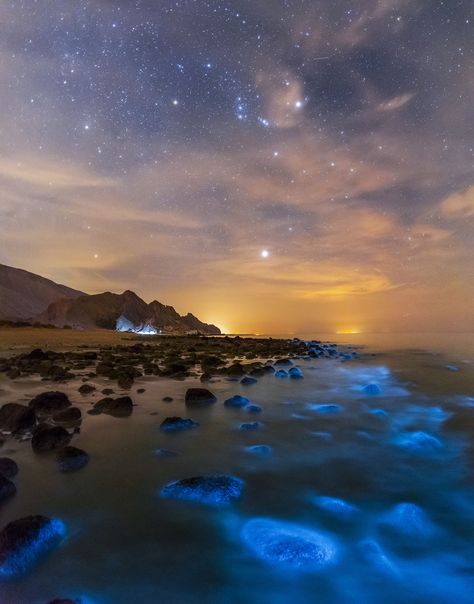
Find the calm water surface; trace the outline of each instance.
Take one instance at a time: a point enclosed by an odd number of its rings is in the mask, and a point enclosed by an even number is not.
[[[250,387],[222,379],[208,386],[220,399],[210,409],[186,410],[183,399],[186,388],[200,384],[195,378],[183,382],[147,377],[137,380],[131,392],[137,406],[129,419],[85,415],[94,397],[82,397],[77,393],[78,382],[59,385],[84,412],[82,431],[71,443],[88,451],[92,459],[85,469],[67,476],[57,472],[53,457],[32,455],[30,442],[7,441],[0,452],[18,461],[17,495],[1,507],[1,525],[24,515],[39,513],[64,520],[68,536],[57,549],[22,579],[0,583],[0,602],[7,604],[44,604],[55,596],[82,598],[83,604],[176,603],[249,603],[262,604],[305,603],[466,604],[474,602],[474,476],[471,467],[473,434],[454,435],[442,430],[448,407],[474,405],[474,335],[445,335],[378,336],[366,335],[339,336],[335,339],[377,354],[349,362],[334,360],[299,361],[305,380],[279,380],[269,374]],[[289,522],[324,533],[338,551],[336,562],[321,572],[301,572],[260,560],[241,538],[244,522],[257,517]],[[210,508],[197,504],[160,499],[158,491],[169,480],[216,472],[236,475],[247,482],[242,499],[227,508]],[[408,526],[408,539],[383,528],[391,509],[402,501],[416,504],[426,512],[427,526]],[[32,379],[12,381],[1,379],[0,402],[26,402],[45,389],[45,384]],[[341,518],[314,504],[320,496],[341,498],[359,509],[353,518]],[[158,427],[165,417],[173,415],[191,418],[201,423],[200,428],[179,434],[164,434]],[[223,406],[223,400],[240,392],[265,409],[259,418]],[[378,543],[385,556],[383,565],[364,556],[362,543],[369,539]],[[271,456],[251,455],[245,448],[258,443],[273,447]],[[263,428],[246,434],[237,430],[241,422],[261,419]],[[340,413],[323,415],[310,405],[327,403],[340,405]],[[155,454],[157,447],[176,450],[178,456],[164,459]],[[369,397],[362,388],[374,382],[381,394]],[[99,390],[111,383],[96,379]],[[172,404],[161,401],[164,396],[174,396]],[[428,436],[421,441],[412,436],[421,432]],[[139,387],[147,388],[144,394],[135,393]]]

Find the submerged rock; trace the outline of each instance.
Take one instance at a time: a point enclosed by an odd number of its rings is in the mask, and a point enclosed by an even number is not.
[[[245,451],[252,454],[257,455],[265,456],[270,455],[273,453],[273,449],[271,446],[265,445],[253,445],[251,446],[245,447]]]
[[[406,545],[413,547],[424,544],[428,540],[434,537],[437,531],[435,526],[422,508],[415,504],[404,502],[396,505],[388,512],[384,515],[380,521],[381,527],[393,535],[403,539]]]
[[[243,541],[254,554],[261,559],[272,564],[277,564],[295,570],[314,572],[321,570],[336,560],[337,548],[335,541],[323,534],[299,525],[266,518],[255,518],[246,522],[241,533]]]
[[[289,377],[293,379],[303,379],[304,377],[303,371],[298,367],[294,367],[290,368],[288,372]]]
[[[169,498],[188,501],[195,501],[206,505],[217,506],[225,505],[229,504],[241,496],[245,482],[239,478],[233,476],[216,474],[217,475],[198,476],[171,482],[165,485],[161,490],[160,495],[165,498]]]
[[[433,436],[422,431],[418,431],[414,432],[408,432],[400,435],[394,440],[395,444],[413,453],[423,454],[424,453],[430,453],[441,449],[443,446],[440,440]]]
[[[293,361],[287,358],[283,359],[277,359],[274,364],[276,366],[289,366],[293,365]]]
[[[287,371],[283,369],[278,369],[280,370],[275,371],[274,376],[277,378],[288,378],[289,376],[288,372]]]
[[[245,411],[248,413],[256,414],[258,413],[260,413],[264,410],[263,409],[260,405],[254,404],[250,404],[245,407]]]
[[[16,487],[14,483],[10,479],[6,477],[2,474],[0,474],[0,503],[6,499],[12,496],[16,493]]]
[[[46,452],[66,446],[70,441],[72,437],[65,428],[58,426],[53,427],[41,426],[34,432],[31,443],[32,447],[35,452]]]
[[[7,403],[0,408],[0,430],[14,434],[30,430],[36,424],[36,417],[33,410],[23,405],[15,403]]]
[[[29,402],[28,406],[34,410],[37,415],[51,415],[56,412],[65,409],[72,405],[66,394],[58,391],[48,391],[40,394],[35,397]]]
[[[254,422],[247,422],[243,423],[239,426],[240,431],[244,431],[244,432],[257,430],[261,428],[263,426],[262,422],[256,421]]]
[[[186,391],[185,397],[185,404],[188,406],[204,406],[215,403],[217,401],[217,397],[212,393],[208,390],[203,388],[191,388]]]
[[[224,405],[228,407],[240,408],[245,407],[250,404],[250,400],[246,397],[239,395],[235,395],[230,398],[224,401]]]
[[[328,414],[333,414],[340,413],[341,409],[340,405],[334,404],[308,404],[309,409],[318,413],[327,415]]]
[[[155,456],[163,458],[170,458],[178,456],[178,452],[168,449],[161,448],[157,448],[154,452]]]
[[[16,462],[12,459],[8,457],[0,457],[0,474],[7,478],[12,478],[17,475],[18,471],[18,466]]]
[[[56,546],[65,534],[64,524],[59,520],[37,515],[22,518],[7,524],[0,533],[0,577],[7,577],[18,576],[25,572],[43,555]]]
[[[315,505],[325,512],[341,520],[351,520],[358,514],[359,510],[356,506],[348,503],[342,499],[328,496],[314,496],[310,499]]]
[[[60,471],[67,472],[75,471],[81,469],[87,465],[90,459],[88,454],[83,450],[73,446],[66,446],[58,452],[57,458]]]
[[[244,385],[252,385],[256,383],[257,383],[258,380],[254,377],[250,376],[244,376],[240,381],[241,384]]]
[[[376,396],[381,394],[381,390],[377,383],[370,383],[363,387],[363,392],[367,395],[372,396]]]
[[[174,416],[172,417],[168,417],[162,422],[160,426],[161,430],[168,432],[174,432],[186,430],[198,427],[199,423],[194,421],[189,418],[183,418]]]

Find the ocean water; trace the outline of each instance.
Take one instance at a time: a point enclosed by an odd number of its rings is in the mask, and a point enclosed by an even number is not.
[[[473,334],[396,336],[363,334],[336,336],[337,341],[356,347],[362,358],[348,362],[326,359],[298,362],[305,379],[278,379],[269,374],[250,387],[223,378],[208,385],[219,401],[206,409],[186,409],[183,396],[188,387],[201,385],[198,380],[176,381],[147,377],[137,380],[130,394],[137,404],[131,417],[123,419],[85,414],[94,397],[82,397],[77,391],[78,381],[59,386],[84,412],[82,430],[71,442],[91,454],[89,466],[75,473],[59,474],[52,456],[34,456],[29,442],[6,441],[0,455],[13,457],[18,462],[17,495],[0,507],[1,525],[28,514],[42,514],[62,520],[68,532],[59,546],[22,577],[0,582],[1,604],[45,604],[55,597],[74,597],[84,604],[174,603],[259,604],[307,603],[466,604],[474,602],[474,434],[467,430],[453,434],[442,428],[453,409],[474,407],[474,338]],[[241,499],[223,507],[160,498],[160,489],[171,480],[211,473],[229,474],[246,481]],[[0,381],[0,403],[25,402],[48,387],[36,380]],[[192,417],[201,427],[181,433],[164,433],[158,426],[167,416]],[[264,408],[260,415],[224,406],[222,401],[238,393]],[[242,433],[239,424],[259,420],[262,426]],[[174,450],[178,455],[167,458],[156,454],[157,448]],[[102,379],[95,382],[99,389],[111,385]],[[163,396],[173,396],[173,403],[162,402]]]

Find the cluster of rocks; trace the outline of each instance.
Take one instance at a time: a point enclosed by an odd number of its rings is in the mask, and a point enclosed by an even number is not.
[[[10,378],[15,379],[37,374],[45,381],[62,382],[77,378],[85,380],[98,377],[104,377],[116,382],[119,389],[130,389],[136,379],[144,375],[151,375],[181,379],[191,376],[199,376],[203,382],[220,375],[233,379],[240,379],[243,385],[252,385],[258,377],[273,372],[281,366],[292,364],[291,358],[340,358],[345,361],[353,358],[355,353],[340,352],[335,344],[328,344],[315,341],[308,342],[298,339],[289,339],[222,337],[163,336],[146,344],[140,342],[130,345],[104,346],[96,350],[81,350],[62,352],[36,349],[26,354],[21,354],[0,359],[0,370]],[[302,377],[298,369],[289,370],[289,377]],[[91,386],[85,384],[82,394],[89,394]],[[270,359],[266,363],[260,359]]]

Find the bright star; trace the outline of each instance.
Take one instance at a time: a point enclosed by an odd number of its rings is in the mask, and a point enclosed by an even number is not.
[[[269,256],[269,251],[267,249],[263,249],[261,252],[261,257],[264,258],[268,258]]]

